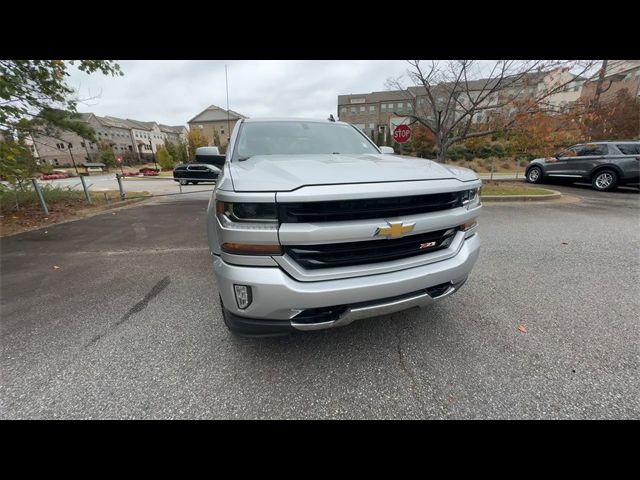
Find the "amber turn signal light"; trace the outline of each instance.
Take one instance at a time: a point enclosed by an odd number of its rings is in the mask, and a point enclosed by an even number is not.
[[[472,228],[477,225],[477,220],[473,219],[475,220],[471,220],[459,226],[459,229],[463,231],[466,231]]]
[[[222,250],[227,253],[243,255],[282,255],[282,250],[280,245],[266,245],[250,244],[228,243],[223,243]]]

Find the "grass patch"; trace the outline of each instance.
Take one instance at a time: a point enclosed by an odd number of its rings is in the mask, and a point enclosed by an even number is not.
[[[548,189],[533,187],[529,187],[524,185],[518,184],[498,182],[487,182],[482,184],[481,196],[489,196],[498,195],[502,196],[517,195],[544,195],[554,193]]]
[[[45,217],[36,194],[32,188],[14,190],[6,187],[0,187],[0,235],[7,235],[30,230],[62,221],[87,215],[94,211],[99,211],[112,206],[117,206],[120,202],[118,191],[90,191],[93,204],[88,204],[83,191],[72,190],[58,186],[46,185],[41,188],[47,204],[49,215]],[[145,197],[149,196],[149,192],[127,192],[127,199]]]

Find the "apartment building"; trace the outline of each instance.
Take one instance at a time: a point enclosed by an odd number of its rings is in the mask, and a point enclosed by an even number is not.
[[[232,130],[239,119],[249,118],[241,114],[231,110],[226,110],[214,105],[211,105],[187,122],[190,130],[199,129],[203,135],[207,140],[209,145],[215,145],[215,134],[217,133],[221,144],[228,144]]]
[[[640,97],[640,60],[609,60],[606,68],[600,101],[607,102],[615,100],[619,92],[626,90],[631,96],[636,98]],[[581,95],[581,100],[588,102],[594,98],[600,73],[596,73],[585,82]]]
[[[565,69],[558,69],[548,72],[530,73],[515,81],[508,82],[508,88],[503,88],[488,96],[486,92],[495,86],[496,79],[482,79],[467,82],[466,88],[468,92],[462,92],[460,88],[451,83],[443,83],[434,86],[430,92],[435,104],[435,110],[424,87],[413,86],[405,90],[395,90],[338,96],[338,115],[339,119],[353,124],[362,130],[372,139],[380,139],[386,143],[388,135],[396,124],[400,123],[398,116],[414,114],[434,120],[439,115],[443,121],[453,122],[459,115],[482,95],[481,109],[474,115],[473,122],[478,123],[488,122],[496,113],[509,114],[515,113],[515,107],[508,107],[506,110],[498,107],[513,99],[539,98],[563,85],[561,90],[544,98],[546,105],[557,110],[565,107],[580,98],[583,83],[586,79],[578,77]],[[449,101],[452,96],[456,101]]]
[[[108,145],[113,151],[116,156],[122,156],[126,163],[148,161],[157,150],[164,145],[165,138],[171,142],[186,141],[187,129],[183,126],[173,126],[161,125],[155,122],[145,122],[108,116],[101,117],[91,113],[80,113],[81,119],[89,124],[96,133],[96,142],[89,142],[73,132],[62,132],[55,138],[42,135],[32,136],[31,142],[34,148],[34,153],[39,160],[55,166],[67,166],[75,164],[79,165],[88,161],[98,161],[101,145]]]
[[[410,114],[414,112],[415,100],[404,91],[382,91],[360,94],[338,95],[338,120],[350,123],[359,128],[371,138],[375,140],[379,138],[386,143],[391,128],[392,120],[395,116],[394,112],[401,114]]]

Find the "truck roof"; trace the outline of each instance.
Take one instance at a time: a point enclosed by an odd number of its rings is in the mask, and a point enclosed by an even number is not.
[[[248,123],[271,122],[304,122],[327,123],[331,123],[348,124],[345,122],[337,121],[331,121],[327,119],[309,118],[282,117],[281,117],[274,117],[270,118],[253,118],[243,119],[243,122]]]

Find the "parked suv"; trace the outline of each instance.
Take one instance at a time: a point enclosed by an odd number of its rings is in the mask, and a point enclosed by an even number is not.
[[[201,182],[215,182],[225,161],[225,155],[220,154],[218,147],[212,146],[207,147],[200,147],[196,149],[195,163],[177,165],[173,171],[174,181],[179,182],[182,186],[191,183],[195,185]]]
[[[603,141],[574,145],[550,158],[539,158],[531,161],[526,170],[526,179],[531,183],[540,183],[547,179],[566,180],[576,182],[581,181],[590,182],[595,190],[608,191],[615,189],[619,185],[640,184],[640,141]]]
[[[243,119],[238,122],[232,134],[225,164],[208,206],[208,238],[225,323],[232,332],[243,335],[270,335],[342,326],[361,319],[426,305],[451,295],[464,284],[478,256],[480,244],[476,219],[481,209],[479,194],[481,182],[472,170],[439,164],[429,160],[395,156],[385,147],[379,148],[356,127],[344,122],[290,119],[275,120]]]

